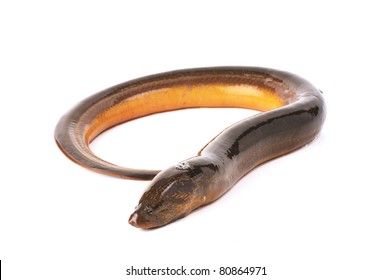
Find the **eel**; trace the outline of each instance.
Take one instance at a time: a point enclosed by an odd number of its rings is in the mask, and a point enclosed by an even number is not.
[[[295,150],[311,142],[319,133],[325,120],[326,110],[322,92],[306,80],[292,73],[267,68],[253,67],[208,67],[173,71],[147,76],[122,83],[95,94],[81,101],[60,119],[55,129],[55,141],[63,153],[70,159],[80,165],[94,171],[119,177],[140,180],[152,180],[140,200],[138,205],[129,218],[129,223],[133,226],[146,229],[160,227],[185,216],[194,210],[215,201],[235,185],[238,180],[260,164]],[[92,152],[89,145],[98,135],[114,126],[130,120],[161,112],[180,109],[202,107],[229,107],[253,109],[261,112],[230,126],[221,132],[208,143],[193,157],[179,162],[163,170],[153,170],[135,169],[119,166],[101,159]]]

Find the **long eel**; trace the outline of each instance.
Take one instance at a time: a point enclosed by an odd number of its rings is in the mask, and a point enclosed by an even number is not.
[[[73,161],[91,170],[119,177],[152,181],[141,198],[139,204],[128,220],[131,225],[142,228],[153,228],[165,225],[188,214],[198,208],[214,201],[223,195],[243,176],[262,163],[300,148],[313,140],[321,130],[325,117],[325,106],[321,92],[306,80],[291,73],[266,68],[246,67],[215,67],[180,70],[152,75],[132,80],[109,88],[84,99],[60,119],[55,130],[55,139],[61,151]],[[253,109],[261,112],[232,125],[220,133],[201,149],[196,156],[182,161],[162,171],[125,168],[108,162],[98,157],[90,150],[89,145],[100,133],[118,124],[137,118],[165,111],[199,107],[232,107]]]

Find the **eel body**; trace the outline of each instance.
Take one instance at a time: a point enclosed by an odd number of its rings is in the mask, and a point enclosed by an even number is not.
[[[129,223],[139,228],[153,228],[165,225],[188,214],[192,211],[217,199],[230,189],[240,178],[262,163],[297,149],[312,141],[320,131],[325,118],[325,106],[321,92],[307,81],[296,75],[286,72],[266,68],[244,67],[214,67],[173,71],[149,76],[129,81],[104,90],[83,100],[61,118],[55,130],[55,139],[60,149],[73,161],[91,170],[119,177],[152,181],[142,196],[134,213],[130,216]],[[182,161],[162,171],[125,168],[108,162],[96,156],[89,148],[89,143],[102,132],[118,124],[137,118],[165,111],[199,107],[233,107],[259,110],[260,113],[236,123],[221,132],[200,150],[196,156]]]

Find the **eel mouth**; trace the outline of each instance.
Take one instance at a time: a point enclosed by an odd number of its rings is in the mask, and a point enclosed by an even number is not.
[[[155,227],[158,227],[153,225],[141,217],[143,216],[139,214],[141,213],[137,213],[137,211],[133,212],[135,213],[132,213],[128,221],[129,224],[137,228],[147,229]]]
[[[132,214],[131,215],[129,219],[128,223],[133,226],[139,228],[141,228],[140,223],[138,223],[138,215],[136,212]]]
[[[137,228],[148,229],[159,227],[167,223],[162,223],[156,216],[152,215],[146,211],[145,211],[139,207],[134,211],[136,212],[132,213],[128,221],[129,224]]]

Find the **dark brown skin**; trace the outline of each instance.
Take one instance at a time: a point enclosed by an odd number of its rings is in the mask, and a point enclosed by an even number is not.
[[[81,102],[61,119],[56,127],[55,138],[59,147],[70,159],[83,166],[95,171],[126,178],[147,180],[153,179],[128,222],[139,228],[153,228],[165,225],[188,214],[198,208],[214,201],[224,194],[242,177],[261,163],[295,150],[312,141],[320,131],[325,118],[325,109],[324,102],[319,90],[303,79],[290,73],[264,68],[236,67],[219,67],[175,71],[141,78],[118,85],[96,94]],[[191,107],[236,107],[256,109],[264,112],[239,122],[226,129],[205,146],[195,157],[181,162],[162,171],[140,170],[121,167],[107,162],[95,156],[88,147],[89,143],[102,132],[117,124],[136,118],[155,113]]]

